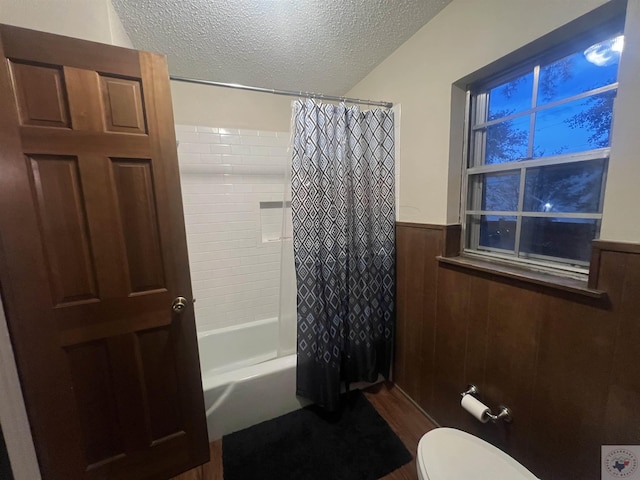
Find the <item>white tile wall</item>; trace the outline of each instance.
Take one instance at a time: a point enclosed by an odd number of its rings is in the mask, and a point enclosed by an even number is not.
[[[203,331],[278,316],[279,305],[281,242],[263,242],[261,226],[260,201],[283,201],[285,172],[289,164],[288,155],[289,133],[176,125],[186,228],[194,295],[197,300],[195,307],[197,329]],[[269,224],[270,236],[275,225]]]

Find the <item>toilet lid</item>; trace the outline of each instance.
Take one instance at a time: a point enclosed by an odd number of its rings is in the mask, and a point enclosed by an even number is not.
[[[424,480],[538,480],[532,473],[512,458],[494,446],[474,436],[460,430],[449,428],[438,428],[429,432],[422,437],[418,446],[417,461]]]

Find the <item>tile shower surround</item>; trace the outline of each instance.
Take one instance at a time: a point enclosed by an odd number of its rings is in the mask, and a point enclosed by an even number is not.
[[[284,173],[289,164],[288,160],[289,132],[279,132],[176,125],[176,131],[191,274],[198,332],[279,316],[279,302],[281,242],[273,240],[278,216],[271,202],[282,202],[284,191]],[[272,207],[268,212],[260,211],[261,203]],[[261,224],[268,217],[269,223]]]

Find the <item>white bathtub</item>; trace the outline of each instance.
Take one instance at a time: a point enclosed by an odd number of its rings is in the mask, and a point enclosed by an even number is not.
[[[209,440],[214,441],[225,435],[298,409],[308,403],[295,396],[296,368],[296,354],[277,358],[278,332],[278,320],[274,318],[198,334],[198,338]]]

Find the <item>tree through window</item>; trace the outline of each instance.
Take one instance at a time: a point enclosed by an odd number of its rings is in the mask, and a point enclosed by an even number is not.
[[[488,80],[472,88],[468,167],[465,173],[467,189],[465,205],[466,251],[537,263],[550,263],[583,268],[589,264],[591,241],[599,235],[610,142],[614,100],[616,95],[618,62],[623,49],[624,37],[620,32],[593,39],[579,48],[573,46],[511,70],[511,74]]]

